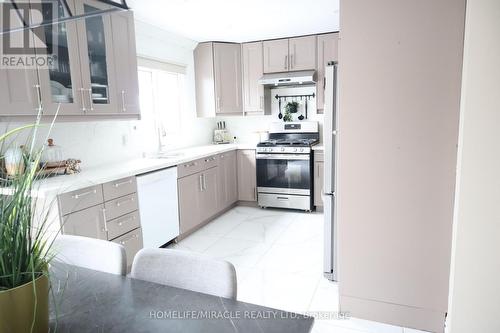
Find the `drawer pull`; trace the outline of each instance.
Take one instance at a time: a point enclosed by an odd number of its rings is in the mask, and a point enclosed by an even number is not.
[[[123,245],[124,245],[130,241],[136,239],[138,239],[139,235],[137,234],[134,235],[124,240],[120,241],[120,244]]]
[[[130,222],[135,220],[137,218],[134,216],[131,217],[126,219],[121,220],[118,224],[118,226],[122,226],[125,223]]]
[[[134,200],[133,196],[132,198],[130,198],[120,201],[116,202],[116,206],[119,207],[124,204],[128,203],[129,202],[133,202]]]
[[[101,231],[108,233],[107,219],[105,210],[103,207],[102,212],[102,213],[104,224],[104,229]]]
[[[86,192],[80,193],[73,195],[72,194],[72,198],[77,199],[84,197],[88,195],[95,194],[97,193],[97,190],[96,189]]]
[[[130,184],[132,183],[132,179],[130,179],[126,181],[113,184],[113,187],[117,188],[124,185]]]
[[[196,163],[194,162],[188,164],[184,164],[184,167],[192,167],[196,166]]]
[[[278,200],[286,201],[290,199],[287,197],[277,197]]]
[[[208,162],[215,161],[215,157],[210,157],[212,158],[205,159],[205,162]]]

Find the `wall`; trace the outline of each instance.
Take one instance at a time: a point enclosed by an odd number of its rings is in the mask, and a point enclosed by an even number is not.
[[[82,167],[90,167],[112,162],[117,162],[132,158],[142,157],[143,152],[151,152],[157,148],[157,143],[147,139],[147,130],[143,122],[130,120],[126,121],[121,121],[63,122],[57,122],[50,136],[55,140],[56,144],[63,146],[67,157],[82,159]],[[136,35],[137,51],[139,55],[150,57],[187,66],[188,105],[182,117],[180,135],[172,139],[166,148],[177,148],[211,143],[214,119],[196,119],[196,109],[194,95],[194,64],[192,51],[196,45],[194,41],[172,34],[143,22],[136,21]],[[0,133],[4,132],[6,128],[10,128],[20,125],[19,123],[8,123],[4,121],[0,123]],[[44,138],[47,130],[42,127],[40,138]],[[22,144],[25,138],[19,137],[15,140]]]
[[[339,81],[340,85],[339,128],[339,155],[338,209],[340,310],[349,312],[354,317],[435,332],[443,332],[445,315],[448,310],[448,294],[459,119],[465,4],[466,0],[340,0],[341,38],[339,48]]]
[[[232,116],[216,117],[216,121],[225,121],[228,129],[233,136],[236,136],[236,142],[249,143],[258,143],[260,137],[258,132],[267,132],[271,122],[278,122],[283,121],[278,118],[278,101],[272,97],[271,104],[271,115],[266,115]],[[310,87],[283,87],[272,89],[270,95],[275,96],[276,94],[283,95],[298,95],[303,94],[308,95],[316,92],[316,88],[314,86]],[[317,114],[316,107],[316,102],[315,98],[311,98],[308,102],[308,116],[307,120],[318,121],[320,132],[322,131],[323,115]],[[294,121],[298,121],[296,118],[301,114],[305,115],[305,111],[304,100],[296,99],[299,104],[299,110],[294,116]],[[282,114],[284,111],[286,102],[282,102]]]
[[[492,333],[500,332],[500,265],[499,261],[500,251],[500,183],[498,175],[500,168],[500,70],[498,63],[500,56],[500,2],[496,0],[467,0],[467,9],[462,92],[461,125],[460,132],[457,197],[456,204],[451,281],[451,309],[449,317],[448,333],[467,333],[471,332]]]

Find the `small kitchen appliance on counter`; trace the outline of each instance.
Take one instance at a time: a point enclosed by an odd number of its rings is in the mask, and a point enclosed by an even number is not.
[[[312,121],[304,121],[300,122],[275,122],[271,123],[268,140],[260,142],[257,146],[256,153],[257,177],[258,205],[263,208],[272,207],[304,210],[311,211],[313,206],[313,156],[311,147],[319,142],[319,135],[318,122]]]
[[[231,142],[231,136],[229,132],[226,128],[225,120],[220,122],[217,122],[217,129],[214,130],[214,134],[213,139],[214,144],[227,144]]]

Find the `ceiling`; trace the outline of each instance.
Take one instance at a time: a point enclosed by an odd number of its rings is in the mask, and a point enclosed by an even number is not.
[[[133,9],[136,19],[146,22],[168,31],[178,34],[196,41],[222,41],[241,42],[337,31],[339,27],[339,0],[178,0],[128,0],[127,4]]]

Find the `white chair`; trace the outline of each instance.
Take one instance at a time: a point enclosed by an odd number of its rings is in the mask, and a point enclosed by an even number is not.
[[[232,299],[236,299],[237,293],[237,289],[236,272],[234,267],[231,263],[220,260],[215,260],[206,256],[177,250],[167,249],[142,249],[136,255],[133,262],[130,276],[133,278],[175,287]]]
[[[123,246],[112,242],[79,236],[63,235],[58,235],[53,244],[54,256],[54,260],[67,264],[118,275],[126,275],[126,254]]]

